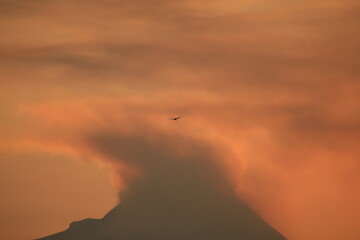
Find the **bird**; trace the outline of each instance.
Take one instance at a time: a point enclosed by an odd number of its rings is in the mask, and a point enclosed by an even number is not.
[[[179,118],[183,118],[179,116],[179,117],[170,118],[169,120],[176,120],[174,121],[181,119]]]

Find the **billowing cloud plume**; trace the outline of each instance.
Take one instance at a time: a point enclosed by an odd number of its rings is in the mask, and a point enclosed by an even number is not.
[[[175,159],[179,156],[201,156],[207,163],[193,163],[196,170],[207,168],[205,176],[225,188],[228,184],[264,218],[290,239],[300,240],[325,239],[358,239],[359,206],[360,194],[357,189],[360,173],[358,142],[360,138],[359,52],[359,4],[355,1],[289,1],[285,3],[274,1],[131,1],[95,1],[37,1],[31,4],[24,1],[0,1],[2,13],[0,23],[2,35],[0,41],[1,95],[0,110],[3,117],[1,147],[5,149],[16,146],[21,149],[28,146],[63,152],[90,159],[109,169],[115,185],[120,191],[158,166],[152,164],[160,155]],[[181,121],[173,122],[166,119],[178,115],[185,116]]]

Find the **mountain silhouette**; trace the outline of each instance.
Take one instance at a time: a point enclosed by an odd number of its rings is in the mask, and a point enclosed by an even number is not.
[[[213,185],[199,178],[195,179],[189,176],[173,176],[169,173],[168,178],[161,178],[144,181],[129,193],[122,202],[101,219],[87,219],[77,222],[72,222],[68,230],[40,239],[44,240],[139,240],[148,239],[160,240],[164,239],[179,240],[189,239],[224,240],[285,240],[283,236],[266,223],[234,195],[223,192]]]
[[[101,219],[88,219],[71,223],[69,229],[38,240],[193,240],[286,240],[283,236],[265,222],[233,193],[233,188],[226,179],[226,174],[217,163],[215,156],[211,151],[193,142],[185,141],[192,150],[192,155],[179,155],[167,150],[165,141],[161,144],[157,144],[158,148],[141,139],[131,138],[108,134],[96,137],[95,146],[113,159],[126,159],[127,163],[142,167],[142,178],[137,180],[121,198],[121,203],[113,209]]]

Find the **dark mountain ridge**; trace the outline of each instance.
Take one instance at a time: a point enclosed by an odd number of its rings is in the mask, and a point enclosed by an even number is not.
[[[72,222],[68,230],[40,239],[44,240],[124,240],[163,239],[182,240],[186,239],[227,240],[284,240],[284,237],[265,222],[235,196],[221,192],[214,185],[193,176],[182,176],[167,174],[167,178],[153,178],[149,181],[143,181],[117,206],[101,219],[87,219],[77,222]]]

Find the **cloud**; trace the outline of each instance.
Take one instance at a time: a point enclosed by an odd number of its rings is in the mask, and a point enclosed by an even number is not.
[[[356,222],[358,191],[353,188],[358,179],[359,106],[359,46],[355,39],[359,38],[358,21],[359,4],[355,1],[290,1],[286,3],[275,1],[160,1],[52,1],[20,2],[0,1],[4,14],[0,25],[4,34],[0,42],[1,113],[6,120],[0,127],[6,131],[6,138],[1,140],[2,146],[23,142],[58,151],[66,151],[111,163],[116,172],[131,178],[134,172],[124,173],[125,167],[114,164],[119,162],[146,167],[147,162],[142,162],[141,149],[154,159],[163,154],[172,158],[185,153],[199,155],[209,160],[211,177],[217,181],[226,177],[245,200],[273,225],[292,239],[325,239],[354,238],[358,232],[356,226],[337,224],[337,219],[345,219],[349,222]],[[185,117],[174,124],[166,118],[179,115]],[[227,174],[215,177],[213,173],[218,167]],[[334,218],[324,217],[325,212],[334,212]],[[333,227],[334,232],[319,231]]]

